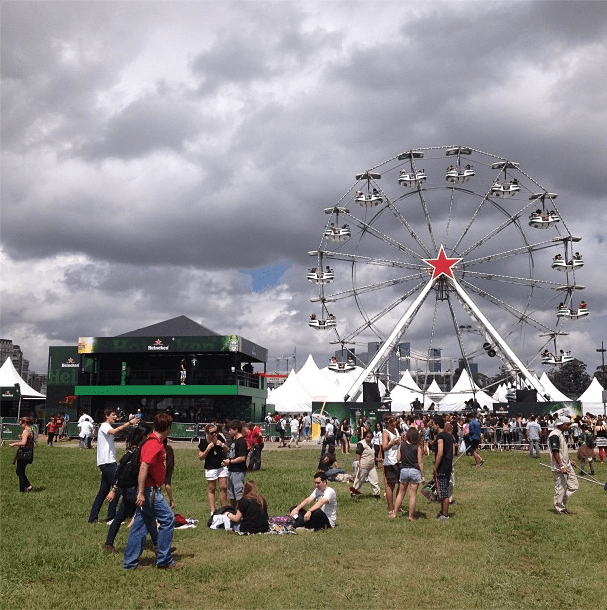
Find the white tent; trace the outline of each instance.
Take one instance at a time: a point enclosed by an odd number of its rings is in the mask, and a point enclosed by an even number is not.
[[[331,379],[331,375],[337,379],[337,384],[333,390],[327,396],[324,400],[331,402],[339,402],[343,401],[345,396],[364,370],[362,367],[356,366],[354,369],[345,373],[338,373],[331,371],[328,367],[321,369],[321,373],[327,376]],[[385,392],[385,386],[380,380],[378,384],[380,395],[383,396]],[[362,402],[363,399],[362,391],[356,402]]]
[[[593,377],[592,382],[582,395],[578,399],[582,404],[582,411],[585,415],[588,411],[594,415],[604,415],[604,406],[602,400],[602,393],[604,389],[596,377]]]
[[[395,412],[411,411],[411,404],[416,398],[422,402],[427,401],[423,408],[427,408],[431,401],[427,395],[425,398],[422,391],[412,377],[409,370],[405,370],[401,377],[397,386],[392,390],[391,395],[392,401],[391,410]]]
[[[276,412],[283,413],[298,413],[311,412],[312,408],[312,398],[298,380],[295,371],[292,369],[285,383],[273,391],[267,402],[268,405],[273,405]]]
[[[310,353],[306,362],[297,374],[297,379],[314,401],[321,401],[326,400],[326,397],[333,392],[338,384],[338,381],[323,374],[316,364]],[[334,377],[339,377],[341,374],[332,373]]]
[[[5,387],[10,387],[19,384],[20,390],[20,394],[23,399],[45,399],[46,396],[38,392],[26,383],[17,372],[9,356],[0,369],[0,386]]]
[[[553,384],[545,371],[540,378],[540,382],[550,396],[550,401],[570,401],[571,399],[557,389]]]
[[[493,398],[478,388],[470,376],[467,370],[463,370],[458,380],[450,392],[439,402],[439,411],[455,411],[463,409],[467,400],[474,398],[477,400],[481,407],[485,407],[492,408],[494,402]]]

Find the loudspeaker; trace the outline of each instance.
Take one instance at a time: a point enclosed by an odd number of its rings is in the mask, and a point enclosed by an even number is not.
[[[369,382],[363,382],[363,402],[381,402],[381,399],[379,389],[377,383]]]

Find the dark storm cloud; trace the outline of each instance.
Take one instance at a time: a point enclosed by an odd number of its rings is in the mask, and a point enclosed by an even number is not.
[[[583,234],[585,251],[604,257],[604,243],[586,243],[606,219],[602,205],[607,83],[604,78],[607,11],[601,2],[383,3],[380,15],[362,3],[56,3],[17,2],[3,4],[2,45],[3,247],[16,290],[3,308],[4,329],[32,327],[31,335],[71,343],[78,334],[119,333],[183,313],[220,332],[239,332],[283,354],[295,344],[325,356],[329,337],[306,328],[314,287],[304,279],[309,250],[318,249],[325,213],[353,184],[355,174],[409,148],[459,143],[514,159],[543,186],[559,193],[558,204],[573,232]],[[237,269],[269,269],[280,260],[294,264],[266,295],[244,291]],[[431,316],[427,311],[410,332],[415,341],[424,339]],[[353,326],[361,319],[350,303],[341,303],[338,315]],[[587,281],[594,303],[605,302],[597,282]],[[26,277],[28,268],[40,273],[40,289]],[[517,270],[513,261],[506,261],[503,268]],[[479,221],[478,232],[490,230]]]

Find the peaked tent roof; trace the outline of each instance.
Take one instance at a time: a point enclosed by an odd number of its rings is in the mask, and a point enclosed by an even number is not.
[[[298,413],[311,412],[312,408],[312,398],[298,380],[293,368],[289,374],[287,380],[272,393],[271,400],[269,398],[267,404],[274,405],[275,412],[284,413]]]
[[[448,410],[458,410],[463,408],[465,401],[475,397],[481,407],[493,407],[494,399],[478,387],[470,376],[467,370],[464,369],[461,374],[458,380],[452,389],[439,403],[439,408],[441,411]]]
[[[550,396],[550,401],[570,401],[571,399],[557,389],[551,381],[546,372],[544,371],[539,381],[546,391]]]
[[[183,315],[177,317],[119,335],[116,337],[131,337],[170,336],[183,336],[187,337],[208,336],[221,336],[219,333],[215,332],[185,316]]]
[[[18,373],[15,368],[9,356],[0,369],[0,386],[5,387],[11,387],[18,383],[20,387],[20,393],[23,398],[28,399],[45,399],[46,396],[38,392],[26,383]]]
[[[598,402],[602,403],[602,393],[604,389],[603,387],[597,379],[594,377],[586,390],[580,396],[578,400],[582,402]]]
[[[297,379],[312,398],[314,400],[325,400],[327,395],[334,391],[337,381],[328,377],[322,373],[316,364],[311,353],[307,359],[304,365],[297,374]]]

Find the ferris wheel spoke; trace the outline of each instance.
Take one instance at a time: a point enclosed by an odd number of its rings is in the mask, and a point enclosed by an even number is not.
[[[544,249],[553,248],[558,245],[558,244],[551,240],[543,242],[539,242],[500,252],[496,252],[491,254],[474,259],[466,259],[466,267],[504,258],[521,255],[527,255],[531,252],[535,252]]]
[[[543,332],[555,332],[555,331],[541,322],[535,319],[529,314],[516,308],[500,299],[494,295],[489,293],[485,290],[478,287],[468,281],[461,279],[460,283],[467,286],[471,290],[480,296],[509,313],[516,317],[518,321],[529,323],[537,329]]]
[[[469,275],[479,279],[492,280],[494,281],[518,284],[529,286],[547,286],[555,289],[563,284],[559,283],[540,279],[511,276],[485,272],[478,272],[465,270],[465,276]]]
[[[421,280],[424,276],[423,272],[417,274],[383,281],[372,284],[325,295],[325,299],[328,301],[332,301],[344,299],[356,295],[362,294],[405,283],[415,280]],[[314,302],[321,299],[310,299]]]
[[[366,234],[371,235],[383,241],[401,252],[403,252],[414,258],[420,259],[420,261],[423,257],[397,240],[385,234],[377,229],[370,223],[364,221],[350,214],[346,214],[347,217]]]
[[[367,318],[365,316],[365,323],[361,325],[347,336],[344,340],[346,341],[350,341],[355,337],[367,329],[373,329],[379,337],[383,339],[384,335],[375,328],[375,325],[379,320],[412,295],[418,291],[428,282],[424,281],[418,284],[406,293],[400,296],[392,302],[386,307],[374,316]]]
[[[432,257],[432,253],[418,235],[410,224],[401,213],[395,206],[393,202],[386,200],[386,206],[408,232],[410,235],[422,249],[428,258]]]
[[[348,262],[354,262],[362,264],[375,265],[387,267],[393,267],[412,270],[421,270],[426,268],[425,265],[386,259],[381,259],[349,253],[330,251],[322,251],[321,253],[323,258]],[[319,253],[315,251],[308,254],[315,255]]]

